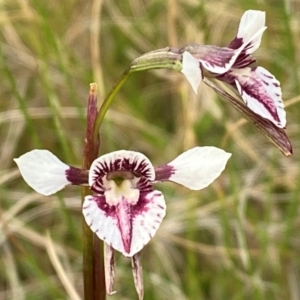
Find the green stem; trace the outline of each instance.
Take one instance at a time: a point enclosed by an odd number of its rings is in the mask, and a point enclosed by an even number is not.
[[[95,122],[93,134],[93,136],[94,142],[97,138],[99,133],[100,127],[102,123],[106,113],[112,101],[117,93],[130,76],[133,73],[129,67],[128,69],[124,71],[118,82],[115,84],[106,97],[101,106]]]
[[[177,53],[175,48],[168,48],[161,49],[147,53],[139,57],[133,61],[128,69],[124,71],[122,75],[116,84],[112,88],[109,93],[104,100],[101,106],[98,114],[96,119],[93,134],[93,138],[95,142],[99,133],[99,130],[108,109],[115,96],[123,85],[128,79],[132,73],[142,71],[153,69],[172,69],[177,71],[181,71],[182,65],[180,59],[181,59],[181,55]],[[176,52],[172,52],[172,50]]]

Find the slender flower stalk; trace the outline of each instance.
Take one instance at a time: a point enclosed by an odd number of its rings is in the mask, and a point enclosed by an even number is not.
[[[153,51],[141,56],[133,61],[128,69],[124,71],[120,78],[107,95],[102,104],[99,110],[99,112],[96,118],[95,123],[93,137],[96,142],[98,137],[100,127],[104,119],[106,113],[114,98],[120,89],[133,73],[147,70],[167,68],[179,71],[182,69],[181,62],[181,57],[179,54],[172,52],[173,48],[168,47],[167,48]]]
[[[123,85],[129,78],[131,75],[133,71],[129,67],[128,69],[124,71],[117,83],[115,84],[107,95],[103,102],[95,119],[93,130],[93,137],[94,143],[96,143],[99,136],[99,131],[107,111],[115,96]]]

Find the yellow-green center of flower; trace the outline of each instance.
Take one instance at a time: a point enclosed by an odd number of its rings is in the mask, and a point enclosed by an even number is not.
[[[131,180],[119,178],[114,178],[114,180],[105,180],[105,186],[106,190],[104,194],[107,204],[114,206],[118,204],[122,201],[126,201],[128,203],[132,205],[135,205],[139,199],[140,191],[134,187]]]

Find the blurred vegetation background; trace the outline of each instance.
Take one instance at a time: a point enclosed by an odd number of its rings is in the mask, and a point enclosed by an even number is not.
[[[29,188],[20,176],[13,159],[34,148],[48,149],[68,164],[81,165],[85,127],[85,114],[90,82],[98,82],[100,102],[133,59],[146,52],[168,46],[182,46],[191,42],[226,46],[236,34],[240,18],[246,9],[266,10],[268,30],[264,33],[261,48],[255,52],[259,64],[274,74],[281,83],[287,112],[288,124],[287,131],[295,152],[292,157],[285,157],[228,103],[202,84],[196,97],[183,76],[169,70],[162,70],[134,74],[120,91],[108,113],[101,131],[101,153],[122,149],[130,149],[143,152],[157,165],[171,160],[182,151],[198,145],[214,145],[233,153],[226,170],[212,185],[200,192],[193,192],[172,184],[157,185],[165,195],[168,207],[167,215],[156,235],[143,251],[145,300],[156,299],[197,300],[300,299],[300,181],[299,177],[300,61],[300,2],[296,0],[206,0],[163,1],[129,0],[86,1],[74,0],[58,1],[14,0],[0,2],[0,246],[0,299],[18,300],[77,299],[66,292],[62,272],[82,298],[82,281],[80,188],[70,187],[52,197],[43,197]],[[137,299],[129,260],[117,255],[115,289],[119,292],[108,299]]]

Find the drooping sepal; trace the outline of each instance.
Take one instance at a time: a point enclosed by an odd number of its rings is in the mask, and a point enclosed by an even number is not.
[[[113,290],[113,285],[115,276],[114,265],[114,249],[109,245],[105,243],[104,244],[104,263],[105,275],[105,279],[106,291],[108,295],[112,295],[116,293],[117,292]]]
[[[237,110],[241,113],[257,127],[263,135],[267,137],[285,156],[289,156],[293,154],[293,151],[291,143],[288,138],[286,133],[284,129],[278,127],[273,123],[267,119],[266,119],[255,113],[241,101],[237,97],[230,94],[223,89],[217,82],[213,82],[205,78],[204,79],[204,83],[209,86],[218,94],[223,98],[230,102],[236,110]]]
[[[136,253],[131,259],[132,269],[135,286],[139,299],[140,300],[142,300],[144,296],[143,276],[143,272],[142,267],[140,253]]]
[[[203,77],[199,61],[195,58],[189,52],[185,51],[182,56],[182,67],[181,74],[182,72],[190,84],[196,94],[197,94],[197,90],[203,78]]]
[[[274,123],[278,128],[286,128],[286,114],[282,98],[282,94],[279,81],[268,71],[261,67],[255,67],[253,68],[247,68],[239,70],[234,69],[230,73],[234,78],[236,87],[248,107],[256,113]]]

